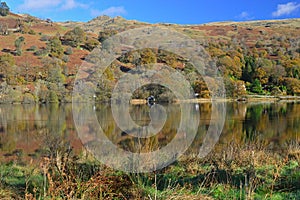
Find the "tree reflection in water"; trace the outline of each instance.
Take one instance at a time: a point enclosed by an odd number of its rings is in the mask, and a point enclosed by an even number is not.
[[[22,154],[24,160],[37,159],[49,146],[53,145],[53,141],[59,141],[64,145],[74,149],[78,154],[84,150],[81,142],[76,133],[76,129],[74,125],[72,111],[72,105],[68,104],[64,105],[0,105],[0,151],[2,159],[15,159]],[[235,103],[227,103],[227,114],[224,128],[218,145],[226,144],[233,140],[242,145],[249,142],[256,142],[262,144],[267,145],[271,148],[278,149],[284,147],[285,142],[292,140],[299,140],[300,124],[300,103],[293,102],[265,103]],[[95,107],[98,120],[107,137],[115,144],[126,150],[134,152],[147,152],[156,150],[168,144],[174,137],[179,126],[181,113],[180,106],[173,104],[164,105],[167,111],[168,117],[163,129],[156,135],[149,138],[143,139],[134,138],[118,128],[113,118],[110,105],[100,104]],[[210,123],[211,117],[211,104],[207,103],[202,103],[194,110],[200,113],[200,123],[197,136],[188,152],[197,153]],[[141,126],[150,124],[149,111],[150,108],[146,105],[130,106],[130,114],[135,123]]]

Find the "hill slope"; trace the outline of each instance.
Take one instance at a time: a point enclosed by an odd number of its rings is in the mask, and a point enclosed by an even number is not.
[[[300,82],[299,78],[300,66],[300,19],[239,22],[222,22],[199,25],[152,24],[129,20],[119,17],[111,18],[107,16],[100,16],[86,23],[80,22],[65,22],[55,23],[50,20],[43,20],[27,15],[18,15],[11,13],[7,16],[0,18],[0,102],[5,103],[28,102],[71,102],[71,94],[76,73],[82,62],[92,49],[100,44],[103,40],[116,33],[144,26],[159,26],[171,28],[183,33],[200,42],[216,63],[219,70],[223,73],[228,96],[237,97],[249,93],[282,95],[287,94],[296,95],[300,94]],[[187,61],[173,54],[151,49],[137,52],[140,57],[139,62],[133,63],[128,53],[118,59],[112,64],[105,89],[111,90],[121,74],[139,65],[153,62],[164,63],[183,73],[191,83],[195,91],[202,97],[209,97],[210,94],[201,76],[194,71]],[[144,98],[149,92],[149,88],[143,88],[140,95],[136,94],[135,98]],[[106,97],[99,96],[99,100],[109,99],[109,93]],[[153,95],[163,96],[161,91]]]

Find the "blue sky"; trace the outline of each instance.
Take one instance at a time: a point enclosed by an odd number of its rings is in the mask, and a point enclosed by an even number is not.
[[[153,23],[165,22],[183,24],[199,24],[218,21],[239,21],[252,20],[273,19],[296,18],[300,18],[300,0],[295,1],[291,0],[286,1],[282,0],[228,0],[224,1],[220,0],[135,0],[92,0],[88,1],[78,0],[2,0],[6,2],[13,12],[18,13],[27,13],[44,19],[49,18],[55,21],[65,21],[69,20],[78,21],[87,21],[97,16],[105,14],[111,16],[121,16],[127,19],[135,19],[141,21]]]

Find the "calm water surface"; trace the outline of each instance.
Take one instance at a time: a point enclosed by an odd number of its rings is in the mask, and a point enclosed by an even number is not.
[[[73,149],[75,153],[79,154],[84,150],[83,146],[90,142],[88,136],[85,138],[79,138],[75,128],[71,104],[64,105],[0,105],[0,151],[1,159],[14,159],[21,154],[24,158],[37,160],[43,149],[49,148],[49,145],[60,144],[66,145]],[[233,141],[242,145],[251,142],[262,144],[274,150],[284,148],[286,143],[292,140],[300,141],[300,103],[294,102],[279,102],[275,103],[227,103],[225,124],[220,138],[217,144],[219,146],[225,145]],[[179,105],[173,104],[163,105],[168,115],[166,122],[162,130],[156,135],[149,139],[138,139],[131,136],[118,128],[113,117],[110,105],[100,104],[95,106],[91,105],[81,105],[85,107],[91,106],[95,112],[100,125],[108,138],[116,145],[133,152],[140,151],[141,146],[154,150],[168,144],[174,137],[180,123],[181,110]],[[205,136],[211,120],[211,115],[212,107],[210,103],[203,103],[199,104],[193,104],[194,109],[190,114],[191,119],[198,111],[200,114],[200,121],[198,131],[195,139],[190,150],[196,153],[199,149]],[[147,126],[150,122],[149,113],[150,109],[147,105],[130,106],[130,114],[133,120],[140,126]],[[87,132],[93,132],[93,127],[87,127]]]

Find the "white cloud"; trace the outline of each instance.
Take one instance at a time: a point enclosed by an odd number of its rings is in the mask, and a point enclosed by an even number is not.
[[[73,0],[66,0],[66,3],[65,1],[64,6],[63,4],[61,8],[65,10],[73,9],[73,8],[77,7],[77,3]]]
[[[282,4],[277,5],[277,11],[276,11],[272,13],[273,17],[279,17],[285,15],[289,15],[294,12],[298,10],[300,7],[300,3],[292,2],[288,2],[290,3]]]
[[[73,9],[78,7],[86,9],[89,7],[87,4],[85,4],[79,3],[74,1],[76,0],[66,0],[64,4],[62,5],[61,9],[66,10],[68,10]]]
[[[87,4],[83,4],[79,3],[74,0],[44,0],[40,1],[32,0],[24,0],[24,3],[22,4],[18,7],[18,11],[23,11],[36,10],[48,10],[57,9],[68,10],[80,7],[81,8],[85,8],[86,10],[89,6]]]
[[[251,16],[248,12],[245,11],[241,13],[237,16],[236,17],[237,19],[246,20],[252,20],[255,18]]]
[[[18,8],[18,10],[22,11],[25,10],[32,10],[47,9],[59,6],[60,3],[61,5],[61,0],[45,0],[41,1],[31,0],[25,0],[23,4],[21,4]]]
[[[249,17],[249,13],[247,12],[242,12],[240,15],[241,18],[245,18]]]
[[[125,7],[119,6],[121,7],[111,7],[107,9],[100,11],[101,10],[91,9],[91,15],[94,17],[102,15],[115,16],[127,14],[127,11],[123,8]]]

